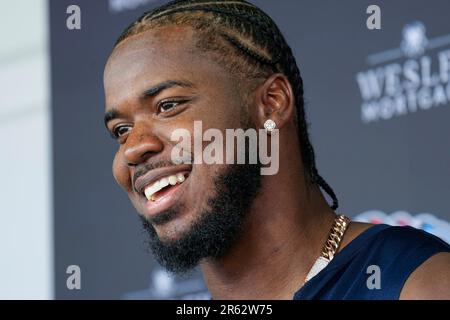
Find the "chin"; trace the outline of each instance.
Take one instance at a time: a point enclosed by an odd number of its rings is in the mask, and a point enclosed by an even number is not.
[[[192,210],[187,211],[184,206],[177,210],[164,213],[160,217],[162,221],[157,221],[157,223],[152,223],[152,221],[149,221],[156,232],[157,235],[160,240],[166,243],[170,243],[181,239],[184,235],[188,234],[195,222],[200,218],[199,216],[201,211],[196,212],[190,211]],[[143,218],[148,219],[145,215],[142,215]]]

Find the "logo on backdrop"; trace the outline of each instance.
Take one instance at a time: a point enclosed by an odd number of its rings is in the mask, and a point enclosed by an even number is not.
[[[387,224],[395,226],[411,226],[428,232],[440,238],[450,244],[450,223],[444,220],[438,218],[434,215],[429,213],[421,213],[414,216],[405,211],[398,211],[388,214],[378,210],[369,210],[354,217],[352,220],[362,222],[377,224]]]
[[[369,69],[356,73],[356,81],[359,87],[362,99],[361,108],[361,119],[363,123],[369,123],[377,121],[387,120],[421,111],[431,110],[437,108],[448,107],[450,103],[450,34],[429,38],[424,24],[418,20],[404,26],[399,47],[370,55],[366,58]]]
[[[110,12],[113,13],[119,13],[124,11],[128,11],[137,9],[139,7],[160,2],[163,2],[159,0],[108,0],[108,7]]]

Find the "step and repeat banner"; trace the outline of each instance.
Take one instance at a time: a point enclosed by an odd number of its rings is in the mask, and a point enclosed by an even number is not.
[[[319,170],[336,191],[341,203],[339,211],[361,221],[413,226],[429,231],[450,242],[450,199],[450,24],[446,13],[450,11],[450,2],[443,0],[363,1],[359,0],[333,1],[260,0],[253,2],[267,12],[277,22],[295,53],[304,80],[306,105]],[[145,237],[140,221],[124,192],[116,184],[110,169],[117,144],[108,136],[103,124],[104,102],[102,79],[104,65],[115,41],[124,28],[143,12],[167,1],[152,0],[49,0],[50,20],[54,205],[55,295],[56,299],[101,298],[138,299],[184,298],[205,299],[208,295],[198,270],[181,278],[170,277],[154,262],[144,243]],[[374,27],[369,7],[376,4],[379,9],[379,25]],[[69,281],[74,271],[82,276],[79,284]],[[77,12],[80,18],[73,20],[72,15]]]

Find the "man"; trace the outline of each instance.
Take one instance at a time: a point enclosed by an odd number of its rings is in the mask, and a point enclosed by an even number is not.
[[[291,50],[273,21],[262,11],[246,1],[236,0],[174,1],[145,14],[125,30],[117,42],[105,68],[106,126],[119,145],[113,164],[113,174],[119,185],[126,191],[141,217],[150,237],[150,244],[157,260],[171,272],[185,272],[200,263],[209,290],[214,299],[419,299],[450,299],[450,247],[436,238],[414,229],[371,225],[353,222],[333,211],[339,206],[335,194],[316,169],[313,149],[309,140],[304,109],[302,78]],[[183,149],[185,161],[174,161],[173,155],[178,153],[179,141],[173,139],[173,133],[181,129],[195,137],[195,121],[201,121],[203,130],[214,129],[224,133],[227,129],[264,129],[269,144],[278,146],[279,166],[276,174],[261,176],[262,163],[231,164],[226,161],[210,164],[198,160],[203,156],[193,142]],[[330,208],[321,192],[320,188],[329,194],[333,201]],[[370,284],[370,269],[379,274],[377,280]],[[255,151],[247,147],[244,151],[247,160]],[[233,157],[243,150],[234,150]]]

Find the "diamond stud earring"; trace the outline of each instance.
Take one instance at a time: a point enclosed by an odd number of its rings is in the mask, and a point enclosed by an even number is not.
[[[273,120],[269,119],[267,120],[266,120],[264,124],[264,129],[265,127],[266,131],[270,133],[271,132],[276,128],[276,124]]]

